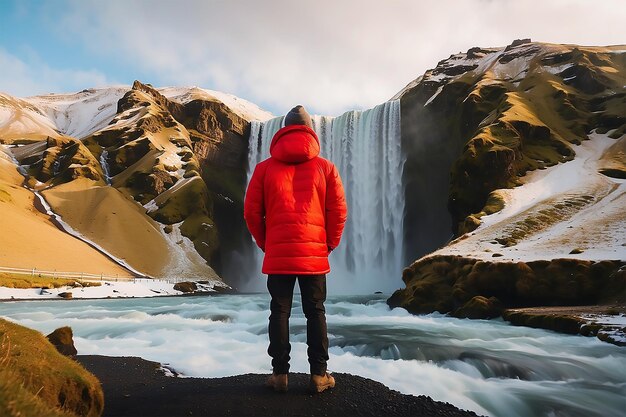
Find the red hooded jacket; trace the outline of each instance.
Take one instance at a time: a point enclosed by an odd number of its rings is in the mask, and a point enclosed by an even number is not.
[[[327,274],[330,270],[328,254],[339,245],[347,216],[347,208],[342,184],[336,167],[329,161],[319,156],[320,146],[318,137],[312,129],[303,125],[290,125],[279,130],[273,137],[270,148],[271,157],[263,161],[256,166],[246,193],[244,205],[244,216],[249,230],[259,246],[265,253],[262,270],[263,274]]]

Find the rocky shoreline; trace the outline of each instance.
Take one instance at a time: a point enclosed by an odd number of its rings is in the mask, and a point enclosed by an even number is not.
[[[346,374],[334,374],[338,384],[335,388],[322,394],[312,394],[307,390],[308,374],[290,374],[290,388],[287,394],[273,392],[264,387],[266,375],[250,374],[221,378],[182,378],[171,376],[171,370],[163,369],[160,364],[135,357],[113,357],[84,355],[77,358],[81,364],[101,381],[105,397],[104,416],[209,416],[320,416],[327,415],[356,416],[417,416],[448,417],[477,416],[473,412],[461,410],[447,403],[434,401],[430,397],[406,395],[391,390],[382,384],[362,377]]]
[[[594,261],[570,259],[555,259],[547,261],[511,262],[490,262],[468,257],[449,255],[432,255],[420,259],[402,272],[406,287],[395,292],[386,302],[392,308],[401,307],[413,314],[428,314],[436,311],[459,318],[486,319],[501,317],[515,325],[521,325],[557,331],[563,333],[596,336],[601,340],[621,346],[626,345],[626,266],[623,261]]]
[[[570,334],[577,334],[585,336],[594,336],[603,341],[619,346],[626,346],[626,305],[622,304],[612,305],[576,306],[518,308],[504,310],[502,318],[513,325],[545,329]]]

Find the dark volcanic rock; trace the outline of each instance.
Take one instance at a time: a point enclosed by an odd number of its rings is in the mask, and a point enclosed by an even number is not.
[[[79,362],[99,378],[104,389],[106,401],[103,416],[242,416],[373,416],[400,416],[445,417],[476,416],[474,412],[462,411],[449,404],[433,401],[430,397],[405,395],[391,390],[378,382],[348,374],[334,374],[338,384],[335,388],[321,394],[311,394],[308,390],[308,375],[291,373],[289,377],[289,391],[285,393],[276,393],[263,386],[268,375],[250,374],[214,379],[166,377],[159,369],[159,364],[131,357],[78,356]]]
[[[503,319],[515,325],[546,329],[569,334],[579,334],[585,336],[595,336],[600,340],[620,346],[626,346],[626,327],[615,324],[611,318],[617,315],[626,316],[626,303],[611,305],[584,306],[562,307],[538,307],[509,309],[503,312]]]
[[[71,327],[65,326],[55,330],[50,334],[46,336],[47,338],[55,347],[61,354],[74,358],[76,357],[77,351],[74,345],[73,338],[73,333]]]
[[[180,291],[184,293],[191,293],[197,290],[197,286],[195,282],[192,282],[186,281],[184,282],[179,282],[174,285],[174,290]]]

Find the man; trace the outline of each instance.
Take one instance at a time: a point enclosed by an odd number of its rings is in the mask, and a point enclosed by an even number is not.
[[[256,166],[245,196],[244,215],[248,228],[260,249],[265,253],[262,272],[268,275],[267,286],[271,297],[269,325],[269,343],[268,353],[272,358],[273,373],[267,381],[267,385],[277,391],[287,391],[290,354],[289,323],[294,288],[296,279],[300,288],[303,310],[307,320],[307,350],[311,373],[310,386],[314,392],[320,392],[335,386],[335,379],[327,372],[328,342],[324,302],[326,298],[326,275],[330,270],[328,254],[339,245],[347,215],[347,208],[342,184],[336,167],[329,161],[318,156],[320,151],[319,139],[313,130],[310,116],[302,106],[296,106],[285,116],[285,126],[274,135],[270,147],[270,157]]]

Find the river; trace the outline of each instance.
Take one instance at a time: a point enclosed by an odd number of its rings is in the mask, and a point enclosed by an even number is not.
[[[367,376],[405,394],[426,395],[484,415],[507,417],[567,417],[621,416],[626,408],[626,349],[601,342],[595,338],[565,335],[542,330],[511,326],[500,320],[462,320],[435,314],[414,317],[402,309],[389,310],[384,295],[328,297],[327,308],[330,348],[329,370]],[[79,354],[94,354],[116,356],[137,356],[166,364],[186,376],[217,377],[248,373],[271,373],[267,353],[267,324],[269,299],[266,294],[141,298],[138,299],[50,301],[0,303],[0,315],[47,334],[59,326],[71,325]],[[292,372],[307,372],[305,320],[296,296],[291,322],[292,346]]]

